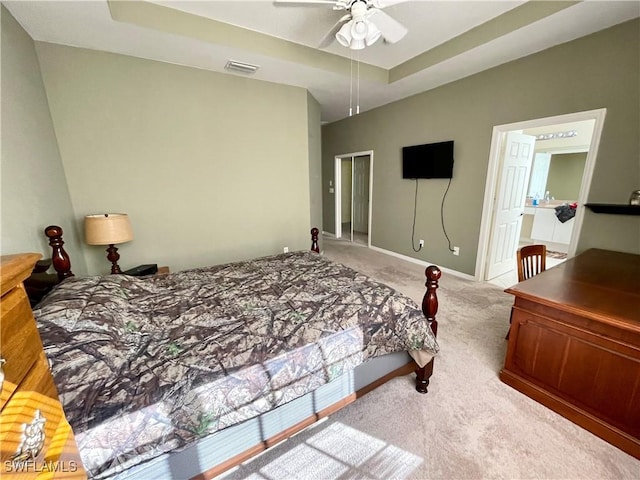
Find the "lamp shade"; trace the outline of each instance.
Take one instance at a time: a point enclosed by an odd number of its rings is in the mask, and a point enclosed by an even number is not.
[[[133,240],[133,233],[130,221],[127,214],[115,213],[110,213],[106,214],[87,215],[84,222],[85,230],[85,240],[88,245],[113,245],[127,242]]]

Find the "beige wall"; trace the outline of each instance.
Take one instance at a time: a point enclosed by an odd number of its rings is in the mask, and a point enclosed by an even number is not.
[[[322,167],[321,144],[321,114],[320,105],[314,97],[309,93],[307,93],[308,119],[309,167],[309,186],[311,226],[322,230]],[[320,249],[322,249],[322,237],[320,234],[318,241]]]
[[[282,252],[284,245],[293,250],[309,248],[310,219],[309,107],[306,90],[217,73],[108,53],[43,43],[35,43],[78,226],[86,214],[108,212],[126,212],[131,218],[136,239],[120,246],[122,269],[145,263],[168,265],[174,270]],[[84,248],[90,273],[101,273],[109,270],[103,247],[88,247]]]
[[[333,159],[336,154],[374,149],[372,245],[474,275],[492,130],[493,126],[581,111],[606,108],[607,113],[588,201],[604,203],[627,203],[630,192],[640,185],[640,145],[637,138],[640,127],[640,43],[638,39],[640,23],[638,19],[492,69],[438,88],[323,127],[323,172],[325,184],[333,177]],[[460,246],[460,257],[449,254],[447,241],[441,227],[440,206],[447,184],[447,180],[420,180],[415,238],[425,238],[425,247],[417,255],[411,248],[414,182],[401,179],[401,146],[454,139],[454,175],[444,208],[445,226],[453,245]],[[587,211],[577,251],[595,247],[640,253],[640,217],[604,215]],[[335,213],[332,195],[323,189],[324,230],[334,232]]]
[[[1,254],[9,254],[27,252],[41,253],[46,259],[52,255],[43,231],[49,225],[54,224],[62,226],[67,243],[65,247],[72,257],[72,270],[77,274],[86,274],[86,265],[81,252],[79,236],[75,228],[74,214],[52,124],[33,41],[6,9],[2,5],[1,52],[1,69],[2,73],[1,90],[1,125],[2,129],[1,164]]]

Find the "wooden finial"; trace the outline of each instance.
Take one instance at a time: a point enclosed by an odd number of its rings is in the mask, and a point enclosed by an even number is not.
[[[49,244],[52,248],[52,263],[58,275],[60,281],[75,275],[71,271],[71,263],[68,255],[63,246],[64,242],[62,238],[63,231],[61,227],[53,225],[45,228],[44,233],[49,239]]]
[[[426,280],[425,285],[427,289],[423,298],[422,306],[422,310],[434,333],[437,334],[437,325],[436,314],[438,310],[438,300],[436,292],[438,286],[438,282],[441,276],[441,270],[436,266],[432,265],[427,267],[425,271]]]
[[[425,272],[426,280],[425,285],[427,289],[423,298],[422,307],[422,311],[435,336],[437,334],[438,324],[436,319],[436,315],[438,308],[438,300],[436,292],[438,286],[438,282],[441,276],[441,270],[436,266],[433,265],[426,268]],[[433,372],[434,358],[432,358],[430,362],[423,367],[416,370],[416,390],[421,393],[426,393],[430,378]]]
[[[315,227],[311,229],[312,242],[311,249],[311,250],[317,253],[321,252],[320,251],[319,247],[318,242],[319,229]]]

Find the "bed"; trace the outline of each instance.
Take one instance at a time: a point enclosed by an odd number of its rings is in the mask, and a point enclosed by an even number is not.
[[[167,274],[138,277],[123,275],[73,277],[60,226],[45,229],[52,251],[52,263],[61,282],[34,307],[34,314],[65,414],[74,431],[85,469],[91,478],[211,478],[355,400],[359,396],[396,376],[416,371],[416,391],[426,393],[438,348],[436,338],[437,287],[441,272],[435,265],[426,268],[426,291],[421,309],[408,297],[352,269],[329,260],[318,253],[318,229],[312,229],[312,251],[295,252]]]

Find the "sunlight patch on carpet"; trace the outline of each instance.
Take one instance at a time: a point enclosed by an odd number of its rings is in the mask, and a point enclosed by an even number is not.
[[[313,448],[305,444],[300,444],[260,469],[260,474],[268,479],[289,478],[315,478],[321,472],[322,478],[331,479],[337,478],[348,470],[348,466]]]
[[[248,477],[255,480],[268,480],[292,478],[301,479],[319,478],[336,480],[359,479],[382,480],[390,478],[402,479],[408,477],[423,463],[423,459],[418,456],[341,423],[335,422],[315,434],[302,443],[296,446],[265,465],[257,472]]]

